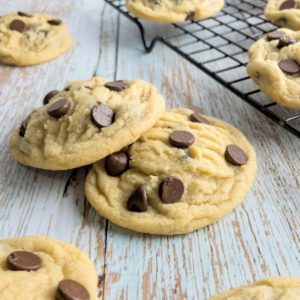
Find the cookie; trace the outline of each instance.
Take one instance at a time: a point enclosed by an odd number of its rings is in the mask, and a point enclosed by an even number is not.
[[[35,299],[48,300],[97,300],[97,285],[98,277],[95,268],[83,252],[73,246],[47,237],[37,236],[30,236],[32,237],[14,238],[0,240],[0,276],[1,280],[0,289],[0,296],[1,300],[22,300],[26,299],[31,300]]]
[[[256,175],[256,157],[254,149],[244,136],[234,127],[220,120],[204,116],[187,109],[175,109],[166,112],[160,120],[135,143],[123,151],[111,155],[105,159],[94,164],[86,179],[85,186],[85,193],[88,200],[98,213],[118,225],[139,232],[168,235],[187,233],[215,222],[231,212],[245,197],[252,185]]]
[[[274,101],[281,105],[292,108],[300,108],[300,53],[300,31],[296,32],[288,29],[280,29],[270,33],[265,37],[262,38],[252,45],[249,50],[249,61],[247,69],[249,75],[259,86],[261,90]]]
[[[288,277],[276,277],[273,278],[262,280],[249,285],[234,289],[228,291],[215,296],[209,299],[210,300],[260,300],[276,300],[280,299],[285,300],[300,300],[300,278]]]
[[[195,21],[207,18],[218,12],[223,8],[224,4],[224,0],[157,0],[127,0],[126,4],[129,12],[138,17],[146,20],[155,22],[174,23],[180,23],[189,20],[193,20]]]
[[[295,30],[300,30],[300,2],[297,0],[296,1],[292,0],[269,0],[266,6],[265,11],[265,15],[267,19],[281,27],[288,28]]]
[[[136,141],[142,133],[151,128],[164,111],[164,100],[155,87],[149,83],[141,80],[108,82],[100,77],[96,77],[89,80],[72,82],[62,91],[51,91],[43,98],[44,105],[30,114],[13,133],[10,140],[10,150],[13,157],[20,163],[39,168],[53,170],[64,170],[87,165],[111,154]]]
[[[29,14],[21,12],[4,15],[0,19],[0,62],[6,64],[20,66],[25,66],[39,64],[53,59],[61,55],[71,48],[72,44],[72,37],[65,23],[61,20],[55,17],[35,13],[33,14]]]

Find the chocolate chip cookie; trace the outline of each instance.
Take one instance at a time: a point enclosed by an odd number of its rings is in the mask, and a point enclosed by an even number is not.
[[[21,12],[1,16],[0,21],[0,62],[7,64],[19,66],[25,66],[39,64],[53,59],[61,55],[71,48],[72,44],[72,37],[65,23],[61,20],[55,17],[35,13],[32,14]]]
[[[62,91],[50,91],[43,99],[43,106],[35,110],[20,123],[20,127],[13,132],[10,141],[10,150],[14,158],[20,163],[39,168],[53,170],[60,170],[69,169],[89,164],[109,155],[136,141],[142,133],[151,128],[164,111],[164,100],[155,87],[147,82],[140,80],[108,82],[100,77],[96,77],[91,80],[72,82]]]
[[[269,0],[265,9],[265,15],[267,19],[281,27],[288,28],[295,30],[300,30],[300,0]]]
[[[1,280],[0,291],[0,296],[1,300],[22,300],[27,299],[56,300],[97,300],[97,285],[98,277],[95,269],[93,265],[83,252],[73,246],[47,237],[37,236],[30,237],[16,238],[0,240],[0,276]]]
[[[215,222],[230,213],[245,197],[252,185],[256,175],[256,157],[254,149],[244,136],[234,127],[220,120],[210,117],[206,117],[187,109],[175,109],[166,112],[153,128],[143,134],[137,142],[117,153],[110,155],[105,159],[94,164],[86,179],[85,186],[85,193],[88,200],[98,213],[118,225],[135,231],[148,233],[169,235],[187,233]]]
[[[284,106],[292,108],[300,108],[300,32],[296,32],[288,29],[279,29],[276,31],[272,32],[252,45],[249,50],[249,62],[247,68],[248,73],[253,80],[259,85],[260,89],[274,101]]]
[[[218,12],[223,8],[224,4],[224,0],[127,0],[127,7],[130,12],[134,15],[142,19],[155,22],[176,23],[183,22],[189,20],[193,20],[195,21],[207,18]]]
[[[285,300],[295,300],[300,299],[300,278],[290,277],[277,277],[259,281],[249,285],[238,288],[233,289],[215,296],[208,300],[236,300],[240,299],[255,300],[276,300],[280,299]]]

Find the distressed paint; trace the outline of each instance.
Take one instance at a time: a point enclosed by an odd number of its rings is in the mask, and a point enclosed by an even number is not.
[[[21,1],[2,0],[0,14],[17,10],[46,12],[59,16],[67,21],[76,40],[73,50],[53,62],[33,67],[19,68],[0,66],[0,115],[1,125],[0,162],[1,166],[0,189],[0,237],[44,234],[70,242],[82,248],[95,263],[99,274],[99,299],[194,299],[205,300],[216,292],[268,276],[285,275],[300,275],[300,211],[299,207],[300,191],[300,167],[299,140],[276,125],[226,90],[195,67],[161,44],[157,44],[151,55],[143,53],[137,28],[126,19],[121,17],[101,0],[55,0],[48,2],[41,0]],[[49,172],[20,166],[12,160],[8,152],[7,145],[9,134],[33,108],[39,105],[46,92],[55,88],[62,88],[70,80],[87,78],[96,74],[111,79],[142,78],[153,82],[166,98],[168,107],[187,106],[230,122],[242,130],[256,148],[258,157],[258,176],[253,188],[244,202],[231,214],[219,222],[196,232],[183,236],[165,237],[137,234],[118,227],[98,216],[85,200],[82,189],[87,168],[63,172]],[[153,32],[160,27],[147,24]],[[169,34],[172,29],[164,25]]]

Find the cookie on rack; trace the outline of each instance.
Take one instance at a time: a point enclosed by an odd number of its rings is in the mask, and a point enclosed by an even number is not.
[[[258,84],[261,90],[274,101],[281,105],[292,108],[300,108],[300,31],[296,32],[288,29],[278,29],[277,31],[271,32],[252,45],[249,50],[249,62],[247,68],[248,73],[253,80]]]
[[[10,150],[14,158],[20,163],[34,167],[52,170],[64,170],[90,164],[117,151],[134,142],[160,118],[164,111],[164,100],[155,87],[148,82],[140,80],[107,82],[104,78],[96,77],[89,80],[72,82],[62,91],[51,91],[45,97],[43,106],[35,110],[21,123],[20,128],[14,131],[10,140]]]
[[[179,0],[181,1],[173,0],[126,0],[128,11],[139,18],[144,19],[149,21],[167,23],[180,23],[189,20],[193,20],[195,21],[207,18],[213,15],[218,12],[223,8],[224,4],[224,0]]]
[[[268,0],[265,10],[265,15],[267,19],[281,27],[288,28],[295,30],[300,30],[300,2],[297,0]]]
[[[236,300],[240,299],[255,300],[276,300],[280,299],[285,300],[295,300],[300,299],[300,278],[290,277],[275,277],[273,278],[267,279],[256,282],[252,284],[233,289],[210,298],[209,300]]]
[[[24,66],[39,64],[53,59],[61,55],[71,48],[72,44],[72,37],[65,23],[61,20],[55,17],[36,13],[30,14],[21,12],[4,15],[0,19],[0,62],[11,65]]]
[[[254,149],[242,133],[229,124],[215,118],[203,116],[188,109],[174,109],[166,112],[160,120],[135,143],[122,151],[112,154],[105,159],[94,164],[86,179],[85,186],[85,193],[88,201],[101,215],[118,225],[135,231],[154,234],[170,235],[188,233],[217,221],[231,212],[238,204],[242,202],[252,185],[256,176],[256,157]]]
[[[0,293],[1,300],[17,300],[32,299],[51,300],[55,299],[62,300],[97,300],[97,289],[98,277],[95,269],[92,263],[81,250],[71,245],[51,238],[39,236],[32,236],[27,237],[6,239],[0,240],[0,276],[1,280]]]

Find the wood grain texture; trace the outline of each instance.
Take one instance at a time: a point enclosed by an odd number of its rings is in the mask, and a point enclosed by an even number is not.
[[[99,299],[206,299],[217,292],[269,276],[284,275],[300,276],[300,141],[243,102],[189,63],[163,45],[157,44],[152,53],[144,54],[137,28],[126,19],[121,17],[101,0],[28,1],[14,0],[2,0],[0,14],[17,10],[46,12],[60,17],[67,21],[76,41],[73,49],[65,55],[52,62],[35,67],[19,68],[0,66],[0,120],[1,124],[0,163],[1,170],[0,187],[0,237],[44,234],[70,242],[84,250],[94,262],[101,277]],[[101,218],[85,201],[82,189],[88,167],[66,172],[48,172],[25,167],[14,162],[8,153],[7,144],[10,133],[32,109],[40,104],[45,93],[51,89],[62,88],[71,80],[88,78],[96,74],[109,79],[130,79],[141,78],[153,82],[166,98],[168,107],[186,106],[227,121],[238,127],[250,139],[257,151],[259,169],[256,182],[245,201],[231,214],[218,223],[184,236],[166,237],[143,235],[122,229]]]

